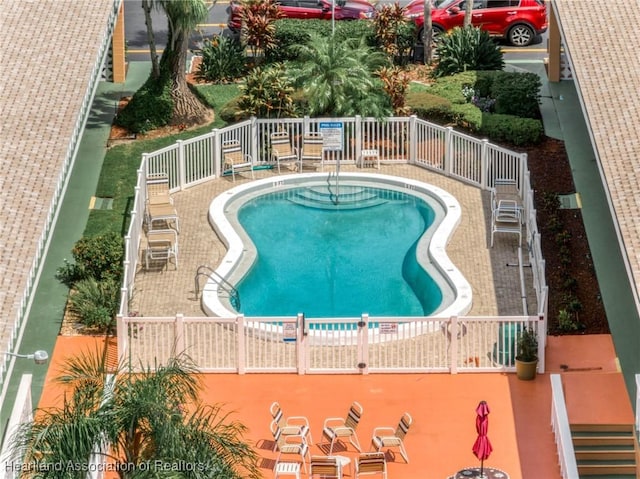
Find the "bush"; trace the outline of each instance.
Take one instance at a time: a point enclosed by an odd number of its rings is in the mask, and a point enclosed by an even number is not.
[[[72,251],[74,263],[70,263],[65,260],[65,264],[57,272],[57,277],[67,285],[72,286],[84,279],[92,278],[98,281],[112,280],[119,284],[123,271],[123,265],[124,251],[122,239],[116,232],[98,236],[81,238],[75,245]]]
[[[509,143],[518,146],[532,145],[540,142],[544,134],[544,129],[541,121],[529,118],[520,118],[512,115],[492,114],[483,115],[482,121],[482,125],[479,131],[493,141]]]
[[[490,96],[496,100],[495,107],[495,112],[505,114],[513,115],[526,118],[540,118],[539,103],[541,83],[538,75],[528,72],[524,73],[512,72],[500,72],[494,78],[492,83]]]
[[[206,39],[201,53],[202,59],[196,75],[198,79],[216,83],[229,83],[242,76],[246,70],[244,50],[241,44],[227,37],[217,36],[210,40]]]
[[[238,104],[242,116],[254,116],[262,118],[275,118],[296,116],[292,96],[294,89],[291,81],[287,75],[283,64],[276,64],[264,69],[256,68],[247,76],[245,84],[241,86],[242,95]]]
[[[461,28],[457,27],[446,34],[441,36],[436,48],[436,54],[439,59],[437,64],[433,71],[434,77],[440,77],[471,70],[500,70],[504,67],[503,54],[498,45],[494,42],[486,31],[473,27]]]
[[[440,96],[434,95],[424,91],[410,91],[406,97],[406,104],[410,106],[412,113],[424,120],[431,121],[442,124],[446,124],[454,121],[454,114],[451,108],[452,106],[449,100]]]
[[[80,281],[75,285],[76,291],[71,294],[69,298],[69,307],[71,311],[79,316],[80,320],[85,326],[92,327],[96,327],[102,330],[106,330],[111,327],[118,310],[119,302],[119,284],[111,279],[99,281],[93,278],[88,278]]]
[[[157,81],[149,78],[145,84],[136,92],[131,100],[122,111],[117,114],[114,120],[115,124],[125,128],[131,132],[136,133],[141,133],[168,125],[172,117],[173,109],[173,101],[170,94],[170,84],[168,77],[163,81]]]

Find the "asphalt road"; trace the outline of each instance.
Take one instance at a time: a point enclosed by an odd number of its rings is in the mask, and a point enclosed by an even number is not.
[[[125,0],[125,36],[127,44],[127,57],[129,61],[149,61],[149,50],[144,15],[140,0]],[[197,50],[201,44],[204,38],[222,34],[229,34],[226,24],[228,16],[229,0],[207,1],[209,8],[209,13],[207,21],[199,25],[197,30],[191,38],[190,46],[191,50]],[[500,43],[504,53],[505,62],[511,63],[526,62],[541,62],[546,56],[546,44],[547,34],[544,34],[531,45],[523,48],[512,47],[504,42]],[[153,11],[152,18],[157,48],[160,52],[167,40],[167,24],[165,15],[161,12]],[[378,5],[395,3],[395,0],[379,0]],[[401,6],[406,5],[411,0],[398,0]]]

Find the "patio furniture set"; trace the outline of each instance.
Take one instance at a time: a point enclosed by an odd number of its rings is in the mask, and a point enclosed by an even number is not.
[[[145,210],[146,236],[147,244],[145,251],[145,270],[162,261],[167,268],[172,257],[176,270],[178,266],[178,246],[179,218],[170,193],[168,174],[148,175],[146,182],[146,188],[147,192]]]
[[[522,241],[522,227],[524,222],[523,213],[523,204],[518,191],[516,179],[496,179],[492,191],[491,201],[492,205],[491,238],[491,247],[493,247],[495,233],[518,234],[519,246]]]
[[[348,466],[350,475],[359,478],[369,474],[387,479],[387,463],[384,449],[397,448],[406,463],[410,462],[404,443],[404,439],[413,421],[411,415],[405,412],[402,416],[397,427],[375,427],[371,439],[371,452],[363,452],[356,431],[363,412],[362,406],[354,401],[351,405],[345,418],[331,417],[324,420],[321,439],[318,447],[327,455],[311,455],[309,447],[313,442],[308,419],[303,416],[285,416],[278,402],[273,402],[270,408],[271,420],[271,430],[274,440],[274,451],[279,451],[273,471],[276,479],[287,476],[301,479],[301,468],[311,478],[321,478],[342,479]],[[350,457],[333,453],[336,445],[340,442],[346,450],[347,439],[358,453],[354,460]]]

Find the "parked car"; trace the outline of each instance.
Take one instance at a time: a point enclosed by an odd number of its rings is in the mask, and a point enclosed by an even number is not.
[[[279,10],[282,12],[284,18],[305,19],[322,19],[331,20],[334,8],[331,0],[280,0],[277,2]],[[375,15],[376,11],[373,5],[365,0],[337,0],[335,4],[335,20],[345,20],[372,19]],[[228,28],[235,33],[241,30],[241,16],[242,6],[240,1],[236,0],[232,0],[229,9]]]
[[[503,38],[514,46],[523,47],[532,43],[535,37],[545,32],[548,27],[548,21],[545,0],[473,0],[472,25],[481,28],[493,36]],[[466,0],[447,0],[441,1],[435,0],[435,5],[432,10],[432,21],[434,36],[454,28],[463,26]],[[405,17],[414,21],[418,31],[418,38],[421,40],[424,22],[424,9],[423,0],[414,0],[404,8]]]

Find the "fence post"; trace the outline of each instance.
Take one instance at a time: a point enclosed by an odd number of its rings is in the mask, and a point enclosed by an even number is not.
[[[363,313],[361,316],[361,320],[358,324],[358,351],[357,356],[359,359],[358,367],[361,374],[366,375],[369,373],[369,365],[368,350],[369,346],[368,342],[369,332],[369,317],[368,313]]]
[[[444,163],[444,169],[445,175],[450,176],[452,172],[453,168],[452,162],[453,156],[453,146],[452,142],[453,138],[453,127],[447,127],[445,131],[445,140]]]
[[[458,341],[458,317],[453,315],[450,319],[450,325],[447,326],[450,332],[449,336],[450,338],[450,354],[449,358],[450,364],[450,374],[457,374]]]
[[[297,335],[296,347],[297,353],[297,371],[299,375],[304,375],[306,372],[306,361],[305,359],[307,355],[306,352],[307,347],[305,341],[306,337],[305,332],[305,319],[303,313],[298,313],[297,316],[297,329],[296,327]]]
[[[116,317],[117,339],[118,364],[125,364],[126,355],[128,354],[128,340],[127,327],[128,323],[126,323],[122,314],[118,314]]]
[[[213,129],[212,143],[213,143],[211,152],[212,156],[212,169],[214,177],[218,178],[222,176],[220,156],[221,146],[220,133],[218,129]]]
[[[245,335],[245,319],[244,315],[237,315],[237,343],[238,359],[238,374],[245,374],[246,370],[245,341],[244,342]]]
[[[254,167],[262,164],[262,159],[258,157],[259,150],[258,143],[258,139],[257,120],[255,116],[250,117],[250,126],[249,128],[250,132],[249,134],[250,138],[249,142],[250,152],[251,158],[253,159],[253,163]]]
[[[545,373],[545,361],[546,339],[546,324],[544,315],[539,315],[537,324],[538,348],[538,373]]]
[[[481,154],[480,161],[481,159],[480,180],[481,190],[486,190],[488,187],[488,172],[489,164],[488,151],[489,139],[482,139],[481,148]]]
[[[359,160],[359,157],[363,148],[362,135],[363,137],[362,124],[362,117],[359,115],[355,115],[355,145],[356,165]]]
[[[409,118],[409,146],[410,144],[408,163],[411,164],[416,164],[417,158],[417,116],[412,114]]]
[[[182,140],[178,140],[176,141],[178,148],[178,174],[180,190],[184,189],[186,182],[186,171],[185,162],[184,141]]]

